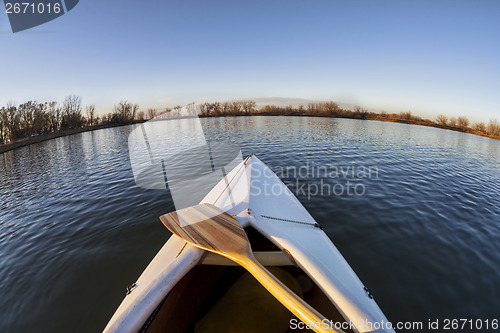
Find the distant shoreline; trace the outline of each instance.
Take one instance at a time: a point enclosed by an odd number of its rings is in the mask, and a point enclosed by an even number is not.
[[[0,145],[0,154],[17,149],[23,147],[61,137],[102,129],[131,125],[138,123],[142,123],[145,121],[136,121],[128,124],[118,125],[97,125],[84,127],[80,128],[61,130],[60,131],[46,134],[40,134],[40,135],[22,139],[6,144]]]
[[[430,127],[447,130],[469,134],[480,136],[496,140],[500,140],[500,137],[496,136],[492,136],[479,131],[475,131],[470,129],[466,130],[456,127],[434,123],[430,121],[424,120],[415,120],[395,119],[385,118],[378,116],[368,116],[362,119],[354,117],[348,117],[336,116],[325,114],[326,115],[316,114],[283,114],[260,112],[245,114],[236,114],[214,115],[199,115],[200,118],[228,117],[251,116],[293,116],[302,117],[325,118],[347,119],[362,120],[368,120],[385,122],[400,123],[409,125],[413,125]]]
[[[313,114],[281,114],[270,112],[254,112],[250,113],[241,113],[217,115],[208,115],[200,114],[199,118],[219,118],[230,117],[253,116],[287,116],[331,118],[380,121],[387,122],[401,123],[411,125],[425,126],[471,134],[485,137],[497,140],[500,140],[499,137],[490,136],[481,132],[467,131],[460,129],[460,128],[437,124],[423,120],[388,119],[380,117],[372,117],[368,116],[364,119],[360,119],[351,117],[341,117],[329,115]],[[146,122],[143,120],[137,120],[127,124],[97,125],[73,129],[62,130],[54,133],[42,134],[19,140],[6,144],[0,145],[0,154],[33,144],[75,134],[102,129],[131,125]],[[165,118],[169,120],[173,118]]]

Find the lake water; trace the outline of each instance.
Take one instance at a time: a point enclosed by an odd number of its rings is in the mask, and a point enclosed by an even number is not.
[[[426,323],[430,319],[500,319],[500,141],[446,130],[393,123],[340,119],[296,117],[238,117],[201,119],[205,133],[209,139],[231,141],[240,147],[244,156],[254,153],[278,174],[325,230],[365,285],[371,287],[378,303],[390,321],[420,321]],[[157,217],[174,209],[169,191],[143,189],[136,186],[130,164],[127,139],[134,125],[83,133],[39,143],[0,155],[0,332],[97,332],[102,330],[124,297],[126,285],[135,281],[170,235]],[[302,170],[301,175],[289,172],[291,167]]]

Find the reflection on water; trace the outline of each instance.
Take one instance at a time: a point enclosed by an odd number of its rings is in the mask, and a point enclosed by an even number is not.
[[[500,142],[467,134],[402,124],[352,120],[298,117],[238,117],[201,119],[208,141],[230,141],[240,146],[244,156],[254,153],[273,169],[302,167],[308,165],[339,167],[377,167],[377,176],[363,177],[357,175],[283,176],[284,181],[319,222],[366,285],[372,288],[378,303],[392,322],[407,320],[427,322],[428,318],[497,318],[500,305]],[[49,332],[85,332],[102,330],[124,296],[125,286],[135,280],[169,236],[157,217],[174,209],[169,190],[145,190],[136,186],[129,159],[128,138],[134,127],[130,126],[84,133],[56,139],[0,154],[0,286],[2,290],[0,332],[44,331]],[[332,187],[348,182],[364,185],[364,195],[311,195],[299,189],[327,184]]]

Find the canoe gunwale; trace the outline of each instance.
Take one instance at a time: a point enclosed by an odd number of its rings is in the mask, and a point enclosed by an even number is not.
[[[368,297],[360,280],[324,231],[315,226],[316,222],[299,201],[275,174],[274,182],[285,189],[283,197],[271,204],[259,198],[249,197],[248,203],[227,206],[227,199],[237,194],[239,181],[245,181],[244,175],[249,177],[245,170],[253,167],[273,172],[254,155],[250,155],[226,175],[231,182],[220,181],[201,202],[212,203],[234,217],[244,228],[251,227],[255,229],[279,249],[286,252],[297,266],[315,283],[346,320],[354,323],[360,318],[374,322],[388,321],[374,300]],[[111,319],[104,332],[138,332],[151,314],[165,298],[176,284],[194,267],[201,264],[206,255],[203,251],[180,240],[176,235],[168,240],[137,281],[137,287],[123,301]],[[354,327],[355,332],[370,332],[369,328],[364,326]],[[301,224],[291,223],[285,220],[293,220],[306,222]],[[279,218],[275,220],[266,219],[262,216],[275,216]],[[283,202],[287,203],[292,207],[281,207]],[[264,205],[270,206],[278,212],[269,213],[271,208]],[[394,332],[392,329],[384,332]]]

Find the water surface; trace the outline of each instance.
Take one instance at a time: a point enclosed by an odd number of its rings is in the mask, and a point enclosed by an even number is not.
[[[373,289],[376,300],[390,321],[423,321],[439,318],[499,319],[500,311],[500,141],[451,131],[402,124],[342,119],[295,117],[237,117],[201,119],[208,139],[230,141],[240,146],[244,156],[253,153],[275,170],[324,229],[364,283]],[[174,209],[169,191],[143,190],[135,185],[129,161],[127,139],[134,126],[127,126],[90,132],[59,138],[0,154],[0,332],[93,332],[102,330],[125,295],[125,287],[136,279],[170,235],[157,217]],[[347,183],[358,188],[358,194],[346,193]],[[293,174],[290,170],[302,168],[302,174]],[[371,171],[370,175],[358,173],[364,168]],[[327,193],[326,188],[337,189],[337,193]],[[324,188],[323,195],[313,191]]]

